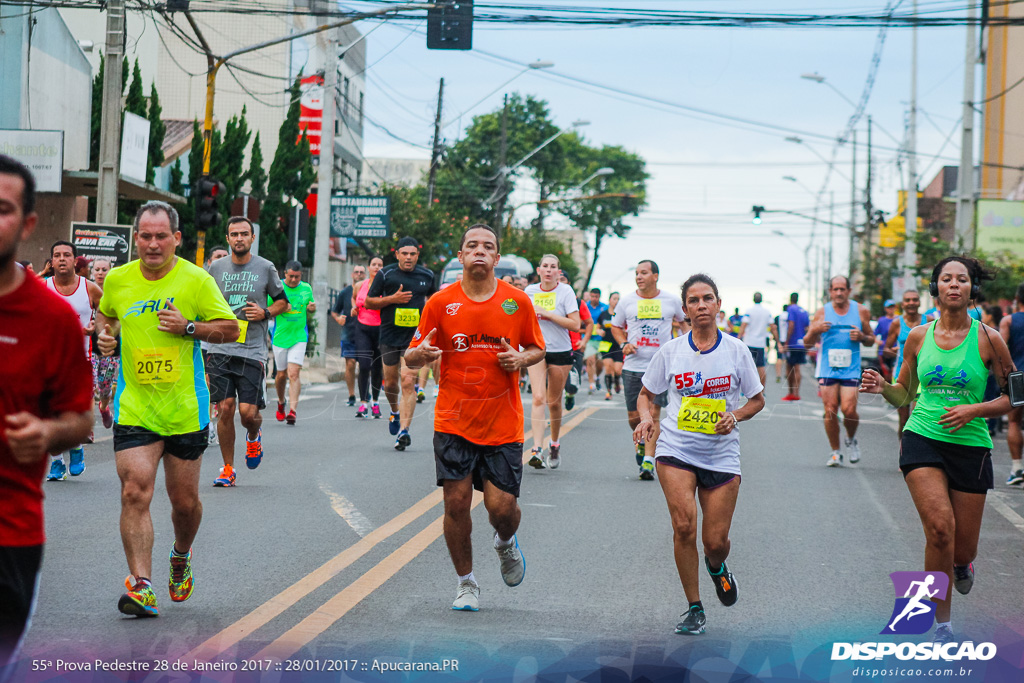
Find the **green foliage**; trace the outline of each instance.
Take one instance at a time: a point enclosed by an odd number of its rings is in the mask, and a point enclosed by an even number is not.
[[[151,87],[147,117],[150,123],[150,134],[146,176],[146,183],[153,183],[155,178],[155,170],[164,163],[164,154],[162,148],[166,134],[166,126],[162,119],[162,111],[156,86],[154,81]]]
[[[132,80],[127,93],[124,105],[124,111],[132,113],[142,117],[146,117],[146,102],[143,89],[141,72],[138,60],[136,58],[132,74]]]
[[[503,236],[500,250],[504,254],[514,254],[524,257],[536,266],[545,254],[553,254],[559,257],[560,267],[565,270],[571,284],[576,283],[580,274],[579,265],[575,262],[567,245],[562,241],[553,236],[554,232],[540,231],[530,228],[520,228],[514,227],[507,230]]]
[[[179,224],[182,234],[182,242],[179,253],[192,259],[195,254],[197,243],[197,237],[194,222],[195,210],[194,197],[187,204],[178,207],[180,220]],[[188,155],[189,171],[187,186],[193,189],[202,172],[203,154],[203,134],[198,122],[194,121],[190,151]],[[214,136],[215,144],[218,136]],[[181,171],[179,163],[177,170]]]
[[[252,147],[250,155],[250,164],[249,169],[246,174],[246,178],[250,184],[250,195],[261,202],[267,198],[267,175],[264,165],[264,159],[262,151],[259,133],[257,131]]]

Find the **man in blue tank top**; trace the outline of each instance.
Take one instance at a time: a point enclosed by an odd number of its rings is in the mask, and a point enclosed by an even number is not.
[[[1011,315],[1003,317],[999,326],[1001,335],[1007,344],[1016,369],[1024,369],[1024,282],[1018,286],[1014,303],[1014,311]],[[1011,458],[1011,471],[1006,484],[1016,486],[1024,485],[1024,463],[1022,463],[1022,451],[1024,451],[1024,433],[1022,433],[1021,421],[1024,414],[1024,408],[1017,407],[1011,410],[1008,416],[1007,442]]]
[[[860,461],[859,447],[855,435],[860,420],[857,411],[858,389],[861,372],[860,347],[874,345],[875,337],[870,326],[870,310],[849,298],[850,290],[849,280],[844,276],[835,276],[829,281],[830,302],[817,311],[804,339],[806,347],[812,347],[821,339],[821,361],[817,375],[824,411],[824,426],[832,452],[826,464],[831,467],[842,465],[843,455],[840,449],[838,411],[842,411],[846,435],[846,453],[851,464]]]

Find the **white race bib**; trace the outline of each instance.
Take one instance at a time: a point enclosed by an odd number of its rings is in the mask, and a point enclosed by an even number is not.
[[[852,361],[852,351],[849,349],[830,349],[828,352],[828,362],[830,367],[835,368],[846,368],[850,366]]]

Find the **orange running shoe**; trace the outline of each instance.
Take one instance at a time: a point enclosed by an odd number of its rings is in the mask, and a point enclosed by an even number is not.
[[[123,614],[141,617],[155,617],[159,615],[155,594],[150,583],[146,581],[137,580],[133,575],[124,579],[127,592],[120,597],[118,604],[118,610]]]
[[[191,566],[192,552],[191,547],[185,556],[176,555],[173,544],[169,559],[170,563],[170,573],[168,581],[168,588],[171,599],[175,602],[182,602],[188,599],[191,595],[194,587]]]

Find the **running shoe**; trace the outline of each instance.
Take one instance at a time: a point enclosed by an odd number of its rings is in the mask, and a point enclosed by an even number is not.
[[[526,568],[525,560],[520,550],[516,535],[511,539],[511,543],[503,547],[497,547],[498,535],[495,531],[495,549],[499,557],[501,574],[506,585],[512,587],[520,585],[525,578]]]
[[[557,469],[560,464],[560,445],[553,444],[549,444],[549,454],[547,464],[550,469]]]
[[[542,455],[543,448],[539,447],[531,448],[531,457],[527,464],[537,469],[545,469],[546,465],[543,460]]]
[[[1022,470],[1017,470],[1011,473],[1006,483],[1011,486],[1016,486],[1024,484],[1024,469],[1020,469]]]
[[[686,635],[699,635],[705,633],[706,617],[704,610],[696,605],[689,609],[689,611],[681,616],[681,620],[675,629],[675,634]]]
[[[94,431],[91,430],[86,439],[86,443],[92,444],[95,443]]]
[[[255,440],[250,441],[246,434],[246,466],[250,469],[255,469],[260,465],[263,455],[262,442],[262,431],[260,427]]]
[[[112,428],[113,422],[113,416],[112,411],[108,408],[99,410],[102,421],[104,427],[108,429]]]
[[[404,451],[411,443],[411,435],[407,429],[402,429],[398,434],[394,449],[400,451]]]
[[[622,390],[622,387],[620,382],[618,378],[616,378],[615,387],[615,392],[616,394],[620,394]]]
[[[285,407],[285,403],[277,403],[277,409],[275,415],[277,422],[282,422],[286,419]]]
[[[221,468],[218,476],[213,483],[214,487],[235,487],[236,474],[231,465],[226,465]]]
[[[355,407],[356,400],[355,396],[349,396],[347,402],[347,406],[351,407]]]
[[[50,470],[47,476],[47,481],[65,481],[68,477],[66,465],[62,459],[56,459],[51,461],[51,465]]]
[[[860,461],[861,456],[857,439],[855,438],[845,440],[845,443],[848,459],[851,464],[854,464]]]
[[[640,467],[639,479],[647,481],[654,480],[654,464],[652,460],[644,459]]]
[[[706,556],[705,563],[708,572],[714,583],[717,596],[724,606],[730,606],[736,603],[738,596],[736,581],[732,573],[728,571],[727,564],[723,561],[721,566],[717,573],[713,572]]]
[[[830,456],[826,464],[827,467],[838,467],[842,465],[842,454],[838,451],[833,451]]]
[[[588,391],[588,395],[592,395],[595,392],[596,388],[595,384],[592,381],[589,385]]]
[[[636,462],[638,467],[643,465],[644,460],[645,456],[645,444],[642,442],[636,444],[635,449]]]
[[[144,581],[137,581],[133,584],[134,577],[128,576],[125,581],[127,592],[122,595],[118,602],[118,610],[123,614],[141,617],[155,617],[159,615],[155,593],[149,583]]]
[[[371,408],[371,413],[374,419],[380,419],[382,416],[381,410],[379,404],[374,403]]]
[[[795,400],[795,397],[791,394],[785,394],[780,400],[785,402],[789,402]]]
[[[74,448],[69,451],[69,456],[68,473],[72,476],[79,476],[85,471],[84,456],[84,450],[80,447]]]
[[[945,644],[955,642],[955,636],[950,626],[946,625],[939,625],[936,629],[933,635],[933,643]]]
[[[367,418],[369,411],[368,406],[364,403],[359,407],[355,416],[357,418]]]
[[[171,599],[175,602],[183,602],[191,596],[194,586],[191,566],[192,552],[191,547],[186,555],[182,556],[175,554],[173,543],[169,558],[170,566],[170,572],[168,582],[168,588]]]
[[[400,414],[397,412],[391,412],[390,414],[388,428],[389,428],[389,432],[392,436],[396,436],[400,430]]]
[[[427,397],[425,390],[420,387],[416,387],[416,393],[417,403],[421,403],[425,401]]]
[[[575,393],[571,394],[566,391],[564,403],[566,411],[571,411],[575,405]]]
[[[612,399],[612,395],[611,391],[606,391],[604,400],[609,401]]]
[[[969,593],[973,585],[975,573],[972,562],[967,565],[954,565],[953,569],[954,581],[954,586],[959,593],[965,595]]]
[[[295,411],[291,409],[286,417],[286,424],[294,426],[296,423],[297,417]]]
[[[452,609],[458,611],[479,611],[479,602],[480,588],[478,584],[471,580],[461,581],[458,587],[457,595],[452,605]]]

